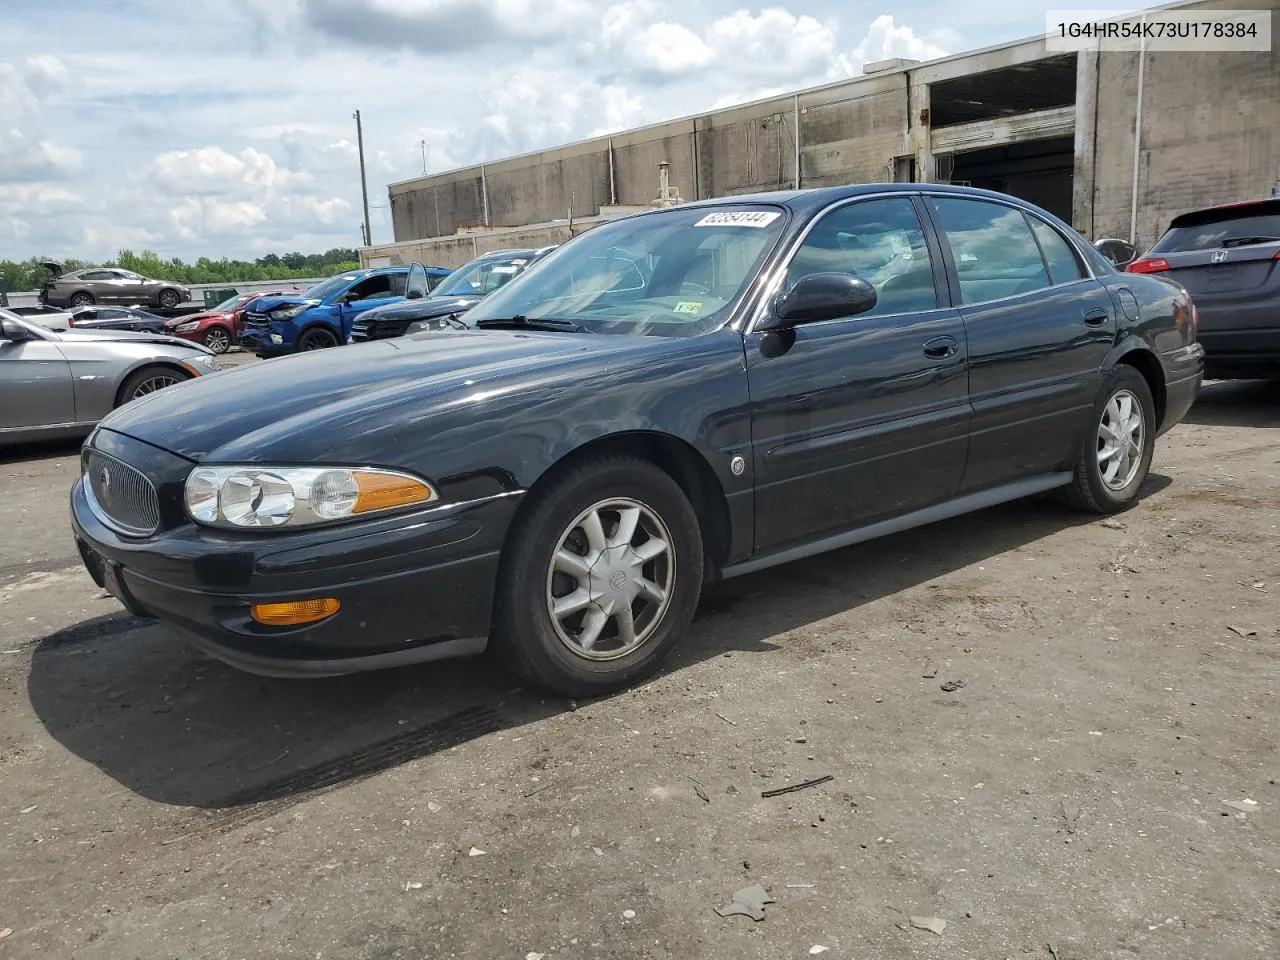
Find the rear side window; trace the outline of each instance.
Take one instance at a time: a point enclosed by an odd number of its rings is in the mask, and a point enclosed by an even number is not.
[[[1149,253],[1173,253],[1217,249],[1225,247],[1246,246],[1252,243],[1265,243],[1280,240],[1280,210],[1279,212],[1219,219],[1210,222],[1184,226],[1175,226],[1168,230]]]
[[[1050,286],[1050,280],[1035,237],[1020,211],[1003,205],[980,200],[933,198],[932,203],[943,232],[953,254],[962,303],[978,303],[1036,291]]]
[[[1076,254],[1070,245],[1056,229],[1038,218],[1028,214],[1027,218],[1031,226],[1048,266],[1052,282],[1056,285],[1083,279],[1084,274]]]

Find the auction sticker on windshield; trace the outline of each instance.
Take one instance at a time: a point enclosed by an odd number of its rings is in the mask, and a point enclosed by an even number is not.
[[[766,227],[782,214],[775,212],[722,212],[708,214],[693,225],[697,227],[720,226],[739,226],[759,228]]]

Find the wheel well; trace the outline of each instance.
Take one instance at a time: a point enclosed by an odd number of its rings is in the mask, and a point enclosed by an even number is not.
[[[300,344],[303,338],[311,332],[318,329],[328,333],[333,336],[340,346],[344,342],[340,332],[334,329],[327,324],[321,321],[312,321],[299,331],[294,341],[295,347]]]
[[[190,374],[178,364],[159,361],[153,361],[144,364],[130,371],[126,377],[122,380],[117,392],[114,405],[118,407],[124,402],[123,398],[126,386],[141,373],[154,370],[171,370],[176,371],[190,378]]]
[[[1118,362],[1131,366],[1141,374],[1150,388],[1155,406],[1157,424],[1163,424],[1166,408],[1166,396],[1163,370],[1157,358],[1149,351],[1138,349],[1125,354],[1119,358]]]
[[[537,480],[529,490],[530,494],[551,484],[565,469],[589,457],[605,455],[628,455],[649,461],[672,477],[688,498],[698,518],[703,538],[706,561],[706,579],[713,579],[727,562],[731,541],[731,530],[728,505],[721,483],[704,457],[688,443],[669,434],[647,431],[633,431],[600,438],[583,445],[560,459]],[[524,502],[532,502],[527,495]]]

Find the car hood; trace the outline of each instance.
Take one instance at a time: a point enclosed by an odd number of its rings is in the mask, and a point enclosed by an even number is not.
[[[317,299],[298,296],[274,296],[261,298],[255,305],[252,312],[258,314],[264,314],[283,306],[304,305],[313,306],[321,302]]]
[[[148,396],[115,410],[101,425],[194,460],[222,462],[269,462],[282,458],[321,459],[325,454],[343,456],[356,449],[367,431],[388,419],[388,411],[401,411],[401,418],[413,416],[411,410],[476,400],[490,391],[498,392],[536,372],[537,377],[561,377],[561,367],[579,362],[599,363],[601,357],[643,349],[656,338],[515,331],[472,330],[430,333],[284,357],[225,371],[166,391],[159,403]]]
[[[366,311],[363,316],[367,320],[383,319],[409,321],[432,318],[466,311],[481,301],[483,297],[476,295],[466,296],[444,296],[402,301]]]
[[[70,328],[56,332],[60,340],[71,342],[115,342],[148,343],[181,347],[188,350],[196,350],[212,354],[212,352],[190,342],[176,337],[153,333],[106,329]]]

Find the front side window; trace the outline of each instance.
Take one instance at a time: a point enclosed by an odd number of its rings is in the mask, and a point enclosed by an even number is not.
[[[352,302],[374,298],[390,296],[391,287],[391,277],[386,274],[379,274],[367,278],[354,285],[347,296]]]
[[[1048,287],[1050,280],[1037,243],[1021,212],[1013,207],[981,200],[942,198],[932,198],[931,202],[946,240],[951,248],[961,295],[961,302],[967,304],[989,301],[1031,292]]]
[[[344,275],[337,275],[321,282],[307,289],[302,295],[306,298],[324,301],[340,293],[354,282],[356,275],[346,274]]]
[[[932,263],[921,226],[912,201],[906,197],[855,202],[825,215],[810,231],[789,265],[786,280],[788,289],[804,276],[824,272],[850,273],[866,281],[877,291],[877,304],[859,317],[929,310],[938,306]]]
[[[765,204],[727,204],[708,207],[677,207],[618,220],[594,228],[548,254],[531,269],[465,314],[468,324],[517,318],[569,321],[591,332],[688,337],[722,326],[770,251],[775,247],[787,221],[784,208]],[[444,292],[451,284],[447,280],[437,292]]]
[[[439,284],[432,293],[438,296],[486,296],[500,288],[521,272],[530,261],[526,256],[516,258],[475,261],[464,265],[446,277]]]

